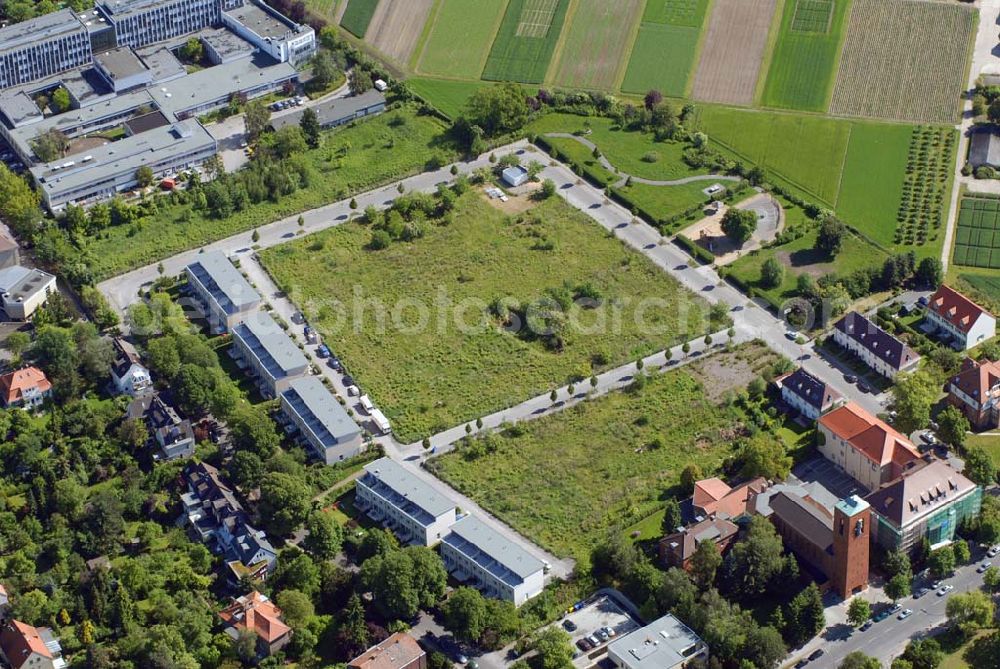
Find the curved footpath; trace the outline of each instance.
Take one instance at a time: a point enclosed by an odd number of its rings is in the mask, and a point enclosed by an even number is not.
[[[725,181],[736,182],[741,181],[740,177],[710,174],[706,175],[696,175],[675,180],[653,180],[626,173],[615,168],[601,152],[598,161],[608,172],[622,176],[613,186],[619,187],[624,186],[629,178],[634,183],[656,186],[675,186],[688,184],[700,181]],[[592,150],[598,148],[596,144],[586,138],[569,133],[556,133],[545,133],[543,137],[571,139]]]

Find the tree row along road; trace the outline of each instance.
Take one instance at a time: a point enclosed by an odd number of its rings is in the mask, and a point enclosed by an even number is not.
[[[621,206],[608,201],[600,190],[582,181],[570,170],[522,140],[492,151],[497,156],[521,152],[522,162],[536,160],[547,164],[538,177],[554,181],[559,195],[631,247],[647,256],[652,262],[709,303],[721,302],[730,306],[737,342],[759,338],[778,353],[796,361],[845,395],[874,412],[882,410],[879,401],[843,381],[843,371],[811,352],[811,348],[786,339],[785,323],[724,282],[711,266],[690,267],[690,257],[664,239],[654,227],[639,221]],[[251,231],[241,233],[205,246],[203,250],[218,250],[241,258],[241,265],[279,315],[290,323],[290,332],[304,342],[302,326],[290,322],[296,306],[281,294],[250,253],[251,247],[264,248],[280,245],[302,234],[317,232],[343,223],[369,205],[383,208],[391,204],[401,183],[406,191],[434,192],[438,183],[454,181],[448,166],[439,170],[420,174],[356,196],[357,210],[352,210],[348,199],[302,213],[303,225],[299,226],[295,215],[258,228],[259,240],[251,243]],[[415,475],[456,502],[465,511],[475,512],[505,537],[552,564],[552,576],[566,578],[573,570],[573,561],[552,556],[523,537],[421,467],[422,449],[418,444],[402,445],[390,437],[379,439],[389,456],[398,460]],[[202,250],[194,249],[105,281],[97,287],[122,314],[137,299],[140,290],[160,277],[160,264],[164,275],[178,275]],[[587,398],[576,398],[568,402],[563,388],[563,404],[554,407],[548,395],[533,399],[484,419],[484,428],[505,421],[525,420],[546,415]],[[599,395],[628,383],[620,378],[636,368],[632,363],[599,377]],[[466,435],[464,424],[430,437],[433,445],[440,450]],[[479,168],[491,166],[487,153],[471,161],[457,164],[459,174],[468,174]],[[348,397],[340,376],[314,359],[340,395]],[[667,362],[662,352],[651,357],[650,366]],[[725,334],[713,335],[713,341],[724,341]],[[544,402],[545,412],[537,412]]]

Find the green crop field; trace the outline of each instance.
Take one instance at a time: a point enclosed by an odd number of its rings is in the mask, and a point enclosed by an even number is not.
[[[348,5],[342,17],[340,25],[359,38],[363,38],[374,13],[378,5],[379,0],[348,0]]]
[[[715,474],[730,449],[743,418],[735,407],[712,402],[707,388],[715,385],[698,366],[651,376],[640,392],[616,392],[553,415],[517,425],[513,430],[483,439],[427,462],[433,472],[529,538],[555,553],[589,563],[590,550],[613,528],[623,528],[662,509],[663,493],[677,485],[683,467],[696,463],[707,477]],[[764,346],[751,345],[694,365],[714,366],[715,370],[728,370],[732,377],[763,373],[775,358]],[[658,437],[662,445],[657,448],[642,448]]]
[[[1000,308],[1000,276],[991,271],[987,273],[962,272],[958,276],[961,282],[964,282],[973,288],[973,293],[979,293],[973,296],[976,300],[985,307],[990,308],[995,314]]]
[[[840,67],[830,109],[837,114],[885,118],[910,121],[954,124],[959,111],[961,94],[966,84],[968,54],[978,12],[972,7],[955,3],[927,2],[916,0],[854,0]]]
[[[564,23],[568,0],[510,0],[483,71],[482,78],[489,80],[540,83],[544,80],[547,69]]]
[[[454,119],[462,112],[468,100],[477,89],[494,84],[487,82],[458,81],[421,77],[407,78],[407,83],[415,93],[423,98],[443,113]]]
[[[966,197],[962,199],[957,228],[953,259],[956,264],[982,268],[1000,269],[1000,200],[989,198]]]
[[[645,23],[640,28],[628,65],[622,87],[623,92],[640,94],[652,89],[660,90],[668,96],[683,97],[693,67],[701,28]]]
[[[697,127],[708,134],[709,138],[748,162],[761,164],[766,170],[776,172],[783,181],[802,191],[808,197],[832,208],[836,204],[850,133],[850,122],[809,115],[759,112],[706,105],[698,107]]]
[[[768,73],[761,104],[770,106],[815,111],[827,111],[839,56],[841,40],[850,0],[786,0],[780,30]]]
[[[632,33],[640,17],[643,7],[643,0],[618,0],[611,2],[604,0],[579,0],[567,31],[565,42],[561,49],[554,77],[555,82],[564,87],[607,90],[616,89],[620,67],[627,56]]]
[[[642,19],[643,23],[653,23],[700,28],[704,21],[708,0],[648,0]]]
[[[336,15],[336,11],[341,1],[342,0],[307,0],[306,5],[307,9],[312,13],[320,17],[329,22],[333,22]]]
[[[459,197],[446,225],[429,222],[421,225],[424,236],[409,243],[397,242],[378,252],[366,249],[372,233],[366,225],[350,223],[260,253],[264,263],[277,282],[295,300],[358,381],[392,420],[396,437],[407,442],[510,406],[575,377],[589,377],[592,369],[621,364],[707,329],[705,302],[686,291],[643,256],[626,248],[587,216],[555,196],[517,219],[509,218],[490,205],[477,190]],[[570,305],[561,351],[554,351],[528,333],[508,332],[491,314],[487,305],[508,297],[527,306],[551,293],[571,293],[586,285],[598,292],[603,307],[584,309]],[[354,307],[357,296],[383,306]],[[644,305],[646,325],[641,327],[635,311]],[[607,307],[621,314],[612,327]],[[609,327],[600,327],[601,318],[608,319]]]
[[[461,78],[478,79],[482,73],[492,40],[508,0],[442,0],[417,68],[417,73]]]
[[[311,184],[275,202],[265,201],[223,219],[210,218],[189,204],[174,206],[161,205],[157,215],[128,226],[113,226],[86,240],[81,254],[98,281],[240,232],[246,231],[296,213],[315,208],[403,176],[423,171],[428,160],[436,156],[445,163],[458,155],[444,139],[445,125],[434,117],[417,114],[411,106],[323,134],[323,147],[300,154],[311,172]]]

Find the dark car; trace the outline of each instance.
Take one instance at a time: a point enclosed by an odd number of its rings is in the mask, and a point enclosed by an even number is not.
[[[586,638],[582,638],[576,641],[576,646],[581,650],[585,652],[589,651],[593,646]]]
[[[871,619],[875,622],[880,622],[888,618],[891,614],[890,610],[886,609],[874,615]]]
[[[844,378],[847,383],[855,383],[857,380],[857,376],[848,374],[844,376]]]
[[[350,386],[354,385],[354,380],[352,376],[344,374],[342,381],[345,386]]]
[[[795,669],[801,669],[807,665],[809,661],[809,660],[804,658],[800,660],[794,665]]]
[[[872,627],[873,623],[874,622],[870,619],[866,621],[865,622],[860,628],[861,631],[866,631]]]
[[[869,386],[866,383],[858,381],[857,386],[858,390],[863,393],[868,393],[870,390]]]
[[[821,647],[812,652],[808,657],[809,660],[814,661],[823,656],[825,652]]]
[[[568,619],[567,619],[562,622],[562,627],[568,632],[573,632],[577,630],[577,625]]]

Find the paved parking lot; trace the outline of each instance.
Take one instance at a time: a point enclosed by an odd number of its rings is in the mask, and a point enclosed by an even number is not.
[[[822,457],[817,457],[793,468],[792,474],[801,481],[808,483],[815,482],[822,486],[838,499],[842,499],[855,494],[863,497],[867,492],[853,479],[831,462]]]
[[[595,664],[606,656],[608,641],[601,642],[598,647],[587,652],[581,652],[576,644],[578,640],[593,634],[605,626],[614,630],[616,639],[638,628],[639,624],[609,595],[601,595],[579,610],[565,616],[558,624],[565,628],[565,621],[570,621],[577,627],[570,634],[574,648],[578,653],[572,662],[577,669],[585,669]]]

